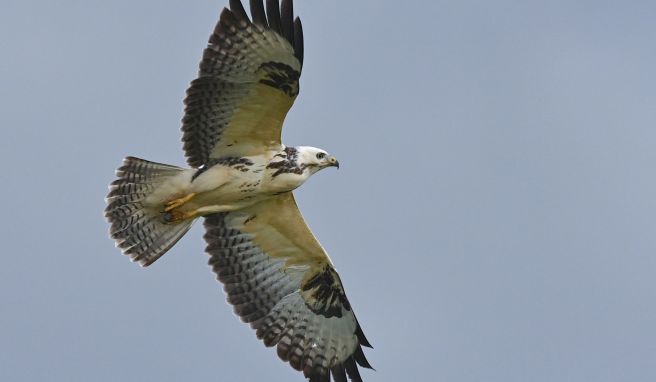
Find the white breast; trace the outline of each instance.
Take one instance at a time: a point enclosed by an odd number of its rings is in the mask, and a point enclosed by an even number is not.
[[[264,190],[270,193],[277,193],[291,191],[303,184],[309,176],[307,172],[304,172],[300,174],[292,173],[292,172],[275,175],[276,171],[271,169],[267,169],[267,173],[265,177]]]

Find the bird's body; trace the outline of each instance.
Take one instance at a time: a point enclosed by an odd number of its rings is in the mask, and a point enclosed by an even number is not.
[[[253,328],[266,346],[276,346],[279,357],[304,374],[311,382],[361,380],[358,366],[370,368],[361,346],[370,346],[360,327],[332,262],[305,222],[291,192],[323,168],[340,166],[337,160],[323,150],[307,146],[287,147],[281,143],[282,124],[298,93],[303,59],[303,34],[300,18],[293,19],[292,0],[266,0],[266,10],[261,0],[250,0],[251,21],[239,0],[230,0],[230,9],[224,9],[201,60],[199,74],[187,91],[182,141],[190,168],[186,169],[132,157],[125,158],[110,186],[105,214],[110,224],[110,236],[130,259],[148,267],[166,253],[189,229],[196,219],[204,218],[209,264],[221,282],[236,313]]]
[[[281,150],[270,150],[260,155],[241,157],[228,157],[217,160],[205,167],[198,169],[182,169],[178,172],[163,179],[162,183],[145,198],[143,206],[154,211],[175,212],[188,219],[215,213],[239,210],[280,194],[294,190],[306,181],[313,174],[321,168],[338,165],[337,160],[327,155],[325,151],[311,147],[286,147]],[[167,210],[168,205],[173,201],[180,201],[180,204]],[[316,155],[321,155],[323,159],[317,159]]]

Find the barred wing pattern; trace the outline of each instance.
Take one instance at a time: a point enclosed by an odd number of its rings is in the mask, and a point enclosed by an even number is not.
[[[192,82],[187,92],[182,128],[184,149],[189,165],[199,167],[208,163],[210,159],[228,156],[244,156],[263,153],[268,149],[280,147],[282,124],[299,91],[299,81],[303,56],[303,37],[302,26],[299,18],[293,19],[292,0],[283,0],[280,8],[277,0],[267,0],[266,15],[261,0],[251,0],[250,4],[253,21],[250,21],[239,0],[230,0],[230,9],[223,10],[200,63],[199,77]]]
[[[349,303],[340,280],[327,255],[305,223],[291,193],[285,193],[240,211],[210,215],[205,219],[207,251],[210,256],[209,264],[223,284],[229,301],[243,321],[249,323],[266,346],[277,346],[277,353],[281,359],[290,363],[292,367],[303,372],[310,381],[330,381],[330,375],[337,382],[345,382],[347,377],[354,381],[361,381],[357,365],[371,369],[361,346],[371,347],[361,329]]]

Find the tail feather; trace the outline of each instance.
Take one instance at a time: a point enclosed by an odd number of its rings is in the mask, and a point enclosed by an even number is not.
[[[126,157],[121,167],[116,170],[117,179],[111,183],[110,190],[106,199],[107,203],[105,215],[110,224],[110,235],[116,242],[117,247],[121,248],[124,254],[129,255],[132,261],[138,262],[143,266],[150,265],[170,249],[191,227],[193,220],[189,220],[174,224],[165,223],[160,209],[144,204],[145,199],[161,184],[169,178],[177,174],[184,169],[174,166],[152,162],[133,157]]]

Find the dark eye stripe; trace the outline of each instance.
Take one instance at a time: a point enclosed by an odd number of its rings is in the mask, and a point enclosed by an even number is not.
[[[322,159],[324,158],[326,154],[324,153],[317,153],[316,156],[317,159]]]

